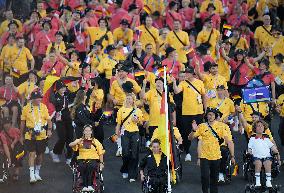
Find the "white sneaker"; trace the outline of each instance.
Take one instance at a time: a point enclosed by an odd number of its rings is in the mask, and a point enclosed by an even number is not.
[[[82,192],[88,192],[88,190],[89,192],[88,187],[83,187],[82,190]]]
[[[30,175],[30,183],[35,183],[37,181],[34,174],[32,175]]]
[[[191,155],[188,153],[185,158],[185,161],[191,161],[192,159],[191,160]]]
[[[59,156],[58,155],[53,153],[53,151],[50,151],[50,154],[52,158],[53,162],[58,163],[60,162]]]
[[[122,175],[123,179],[127,179],[128,177],[128,173],[122,173]]]
[[[148,149],[151,143],[150,141],[147,141],[145,146],[146,146]]]
[[[42,181],[42,179],[39,174],[35,174],[35,177],[36,181]]]
[[[219,177],[218,182],[225,182],[224,175],[223,173],[219,173]]]
[[[69,165],[71,164],[72,159],[66,159],[66,164]]]
[[[270,180],[267,180],[266,182],[266,186],[267,188],[271,188],[272,186],[272,184]]]
[[[44,153],[47,154],[51,153],[50,152],[49,148],[47,147],[49,146],[47,146]]]
[[[129,182],[131,183],[137,181],[134,179],[130,179]]]
[[[256,178],[256,182],[255,186],[257,187],[261,187],[260,178],[258,181]]]
[[[116,157],[121,157],[122,155],[122,148],[120,146],[117,150],[116,155]]]
[[[92,192],[95,191],[93,187],[92,186],[88,186],[88,191]]]
[[[0,183],[4,183],[4,179],[0,178]]]

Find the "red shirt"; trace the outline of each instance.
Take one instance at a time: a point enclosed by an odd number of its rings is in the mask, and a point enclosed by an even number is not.
[[[10,128],[9,130],[5,132],[5,131],[2,130],[0,133],[0,139],[2,142],[2,144],[5,144],[9,146],[7,147],[11,147],[12,142],[16,139],[19,140],[20,138],[20,130],[16,128]],[[8,137],[7,135],[8,133]]]
[[[170,29],[173,30],[173,26],[174,20],[178,20],[182,21],[182,18],[181,14],[174,11],[167,11],[166,14],[166,21],[167,27],[168,25]]]
[[[162,29],[164,26],[164,21],[161,17],[155,20],[153,20],[153,27],[157,28],[158,29]]]
[[[247,16],[246,15],[238,16],[235,14],[233,15],[231,15],[227,20],[228,24],[234,27],[239,27],[242,21],[243,22],[249,22],[249,20]]]
[[[221,20],[220,15],[215,13],[211,18],[212,22],[213,28],[217,29],[218,26],[220,26]],[[208,12],[202,12],[200,15],[200,17],[203,23],[204,23],[205,19],[211,16],[212,15]]]
[[[152,72],[153,70],[153,66],[155,62],[154,57],[152,56],[146,56],[144,59],[143,66],[146,71]]]
[[[1,45],[4,46],[7,44],[8,44],[8,38],[10,34],[8,31],[6,33],[5,31],[2,35],[1,40]],[[23,35],[22,33],[18,32],[16,33],[16,37],[19,37]]]
[[[84,21],[85,21],[85,22],[88,26],[89,27],[98,27],[98,18],[94,15],[91,17],[86,18],[88,17],[86,17]]]
[[[18,92],[17,92],[12,88],[7,88],[6,86],[2,86],[1,88],[0,86],[0,98],[5,99],[7,103],[8,102],[12,101],[16,101],[18,100],[20,96]]]
[[[61,20],[58,18],[54,16],[51,18],[51,24],[53,32],[54,31],[58,31],[61,26],[60,27],[61,23]]]
[[[66,5],[70,6],[73,11],[76,7],[80,6],[80,0],[67,0],[69,1],[65,1],[67,2]]]
[[[45,8],[49,7],[49,6],[56,10],[59,8],[60,2],[59,0],[51,0],[48,2],[48,6],[45,2]]]
[[[195,55],[192,60],[191,65],[194,69],[196,66],[197,61],[199,61],[200,67],[200,72],[203,73],[204,71],[204,64],[209,61],[209,62],[213,63],[214,61],[214,60],[210,55],[206,55],[201,58],[200,56],[196,55]]]
[[[182,19],[182,23],[183,29],[192,29],[190,28],[194,27],[194,23],[190,24],[193,21],[194,17],[195,10],[193,8],[187,7],[189,8],[183,8],[179,10],[179,12],[181,15]]]
[[[255,74],[260,76],[262,81],[263,81],[265,85],[271,85],[271,83],[275,81],[275,78],[273,74],[269,72],[266,72],[265,75],[261,75],[261,72],[258,68],[254,67],[256,68],[253,70]]]
[[[128,21],[130,25],[131,26],[134,22],[134,27],[136,27],[140,26],[140,19],[139,15],[131,15],[127,13],[128,14],[124,15],[123,19],[129,20]]]
[[[166,66],[167,68],[167,73],[171,74],[172,75],[176,78],[177,78],[179,73],[181,69],[181,65],[180,62],[176,61],[172,60],[174,59],[169,59],[167,58],[162,61],[162,66]]]
[[[120,26],[120,23],[121,19],[125,17],[125,16],[129,13],[122,8],[118,8],[120,9],[117,9],[114,13],[111,18],[111,23],[110,27],[111,31],[112,31]]]
[[[251,70],[245,63],[239,68],[240,76],[239,81],[240,82],[236,83],[236,72],[235,74],[231,81],[232,84],[239,85],[243,85],[247,84],[250,79],[249,74],[249,73]],[[233,59],[232,58],[229,62],[229,64],[231,67],[231,73],[234,73],[238,66],[242,64],[241,63],[239,60],[238,62]],[[252,58],[251,58],[249,60],[252,64]]]
[[[74,27],[75,23],[73,21],[71,24],[71,29],[73,29],[74,33],[76,38],[74,42],[75,49],[80,52],[86,52],[87,44],[87,33],[85,32],[83,27],[84,27],[82,23],[80,21],[80,27],[79,29],[76,27],[77,30],[76,31]]]
[[[144,1],[142,0],[123,0],[122,7],[124,9],[127,11],[128,11],[129,6],[134,3],[135,5],[136,3],[136,7],[137,6],[139,10],[143,10],[142,9],[144,6]]]
[[[47,54],[46,53],[47,48],[50,43],[55,41],[55,35],[56,31],[51,30],[47,33],[42,30],[43,31],[41,31],[37,34],[36,34],[34,46],[38,47],[37,48],[37,54],[43,55]]]
[[[41,26],[39,22],[36,23],[31,26],[24,24],[23,29],[24,34],[27,35],[28,35],[29,40],[28,43],[28,47],[31,48],[32,48],[34,43],[36,34],[37,34],[42,30]]]
[[[41,71],[43,71],[45,75],[46,74],[52,73],[53,69],[52,71],[52,67],[55,71],[55,74],[53,75],[60,77],[62,72],[65,68],[65,65],[59,61],[56,61],[54,64],[49,61],[45,62],[44,62],[42,66]]]

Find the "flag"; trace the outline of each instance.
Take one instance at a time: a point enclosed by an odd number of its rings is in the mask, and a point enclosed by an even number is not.
[[[237,164],[234,166],[234,169],[232,175],[233,176],[237,176],[239,171],[239,168]]]
[[[164,72],[164,68],[163,67],[161,68],[157,68],[159,69],[155,68],[153,71],[153,72],[155,75],[156,76],[161,76],[161,73]],[[166,68],[166,70],[167,70],[167,69]]]
[[[159,124],[157,130],[160,142],[161,142],[161,149],[164,154],[168,157],[168,167],[169,167],[169,161],[171,161],[171,166],[173,167],[168,169],[169,174],[171,169],[172,176],[171,174],[172,179],[171,179],[174,184],[176,183],[176,177],[175,164],[173,148],[173,144],[174,139],[172,139],[173,135],[172,128],[172,126],[168,119],[169,115],[169,109],[167,99],[168,95],[167,90],[167,84],[166,77],[167,79],[166,71],[166,67],[163,68],[164,76],[164,91],[162,95],[160,112],[160,116]],[[168,186],[170,186],[170,176],[168,173]]]
[[[227,37],[231,37],[229,36],[233,33],[231,31],[226,29],[224,32],[224,35]]]
[[[142,34],[142,31],[138,29],[135,31],[135,37],[136,35],[135,40],[139,41]]]
[[[113,111],[104,111],[103,114],[105,117],[110,117],[112,115]]]
[[[145,75],[145,71],[138,71],[134,73],[135,78],[136,77],[143,76]]]
[[[232,26],[227,24],[224,24],[223,27],[223,29],[232,29]]]
[[[152,12],[150,7],[148,5],[144,5],[143,10],[149,15],[151,15]]]

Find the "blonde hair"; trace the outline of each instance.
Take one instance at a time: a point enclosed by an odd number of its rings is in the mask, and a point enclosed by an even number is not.
[[[133,93],[126,93],[126,97],[128,96],[131,96],[133,100],[133,103],[132,105],[135,109],[136,107],[136,95]],[[126,104],[126,98],[125,99],[123,105],[124,107]]]
[[[75,99],[74,100],[74,105],[71,110],[71,118],[74,119],[75,117],[77,107],[84,102],[86,94],[83,90],[79,90],[76,95]]]

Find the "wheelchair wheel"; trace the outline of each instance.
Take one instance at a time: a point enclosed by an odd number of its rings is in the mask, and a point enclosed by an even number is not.
[[[94,184],[96,192],[99,193],[103,193],[104,191],[104,184],[103,180],[102,171],[97,171],[97,174],[94,175],[96,175],[95,184]]]

